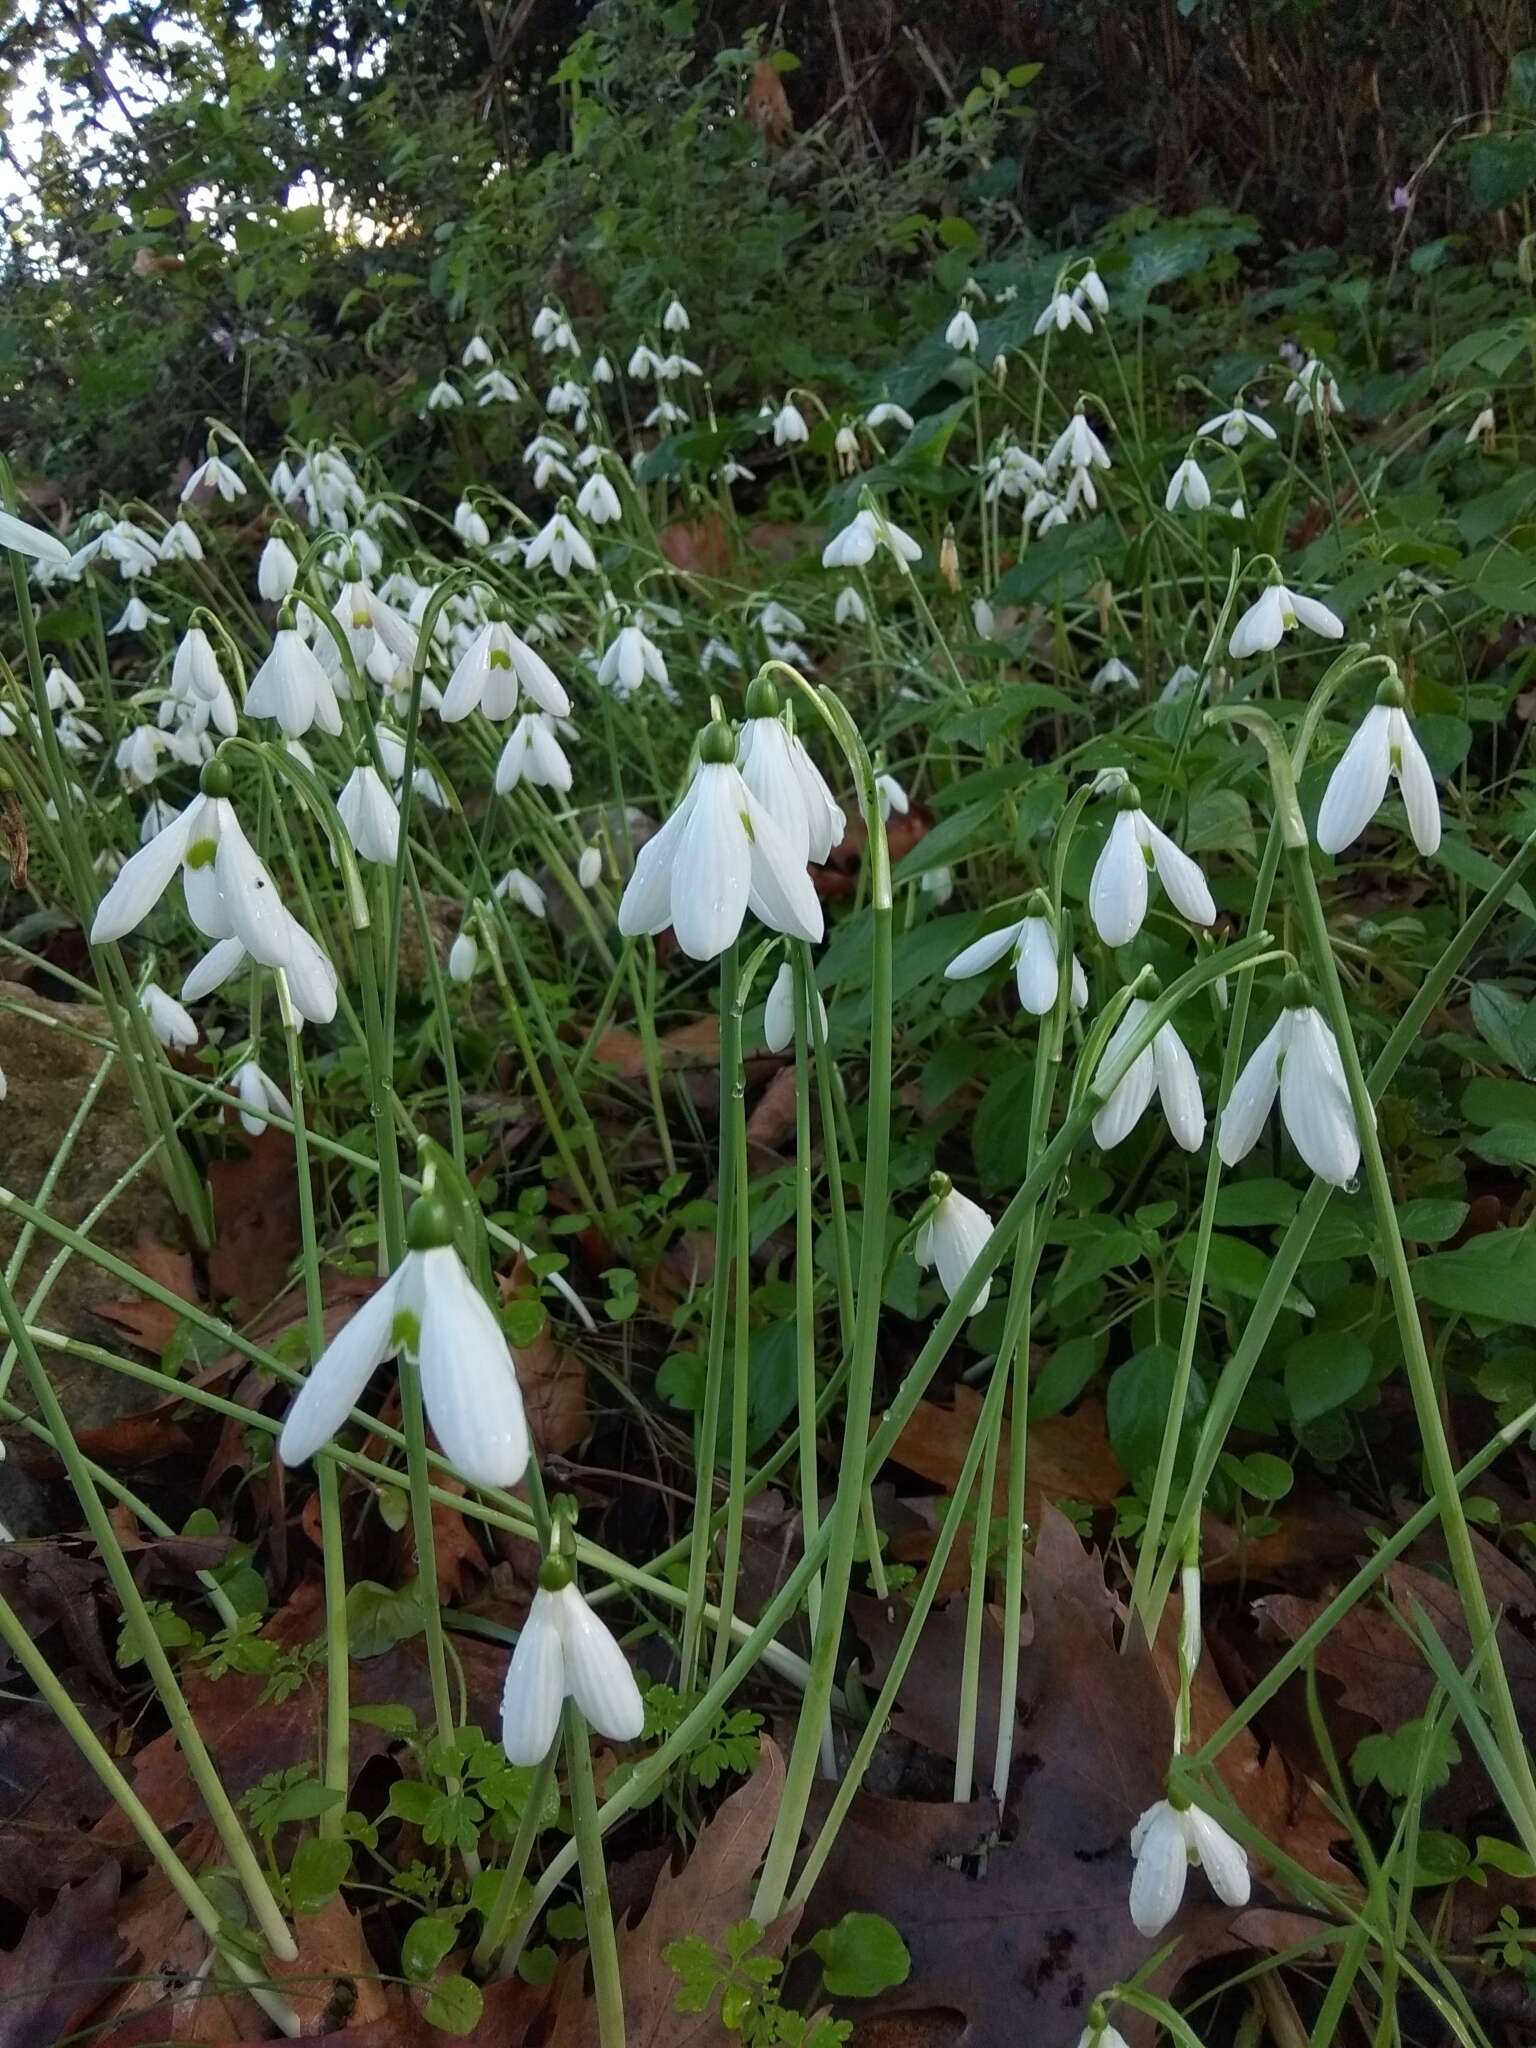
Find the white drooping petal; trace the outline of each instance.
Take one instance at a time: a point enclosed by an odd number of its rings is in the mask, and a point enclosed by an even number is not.
[[[394,1325],[403,1266],[364,1303],[321,1354],[288,1412],[278,1442],[279,1456],[289,1466],[305,1461],[334,1436],[360,1398],[375,1368],[397,1350]]]
[[[187,975],[180,992],[183,1002],[198,1001],[226,982],[249,957],[239,939],[230,937],[218,940]]]
[[[969,1275],[977,1257],[992,1232],[992,1224],[984,1209],[954,1189],[944,1195],[918,1234],[914,1247],[914,1256],[921,1267],[935,1266],[946,1295],[952,1300]],[[985,1307],[991,1288],[990,1275],[968,1312],[974,1317]]]
[[[288,738],[302,737],[315,724],[328,735],[340,735],[342,723],[334,685],[323,666],[296,628],[279,629],[271,650],[250,685],[245,708],[250,716],[274,719]]]
[[[67,546],[53,533],[31,525],[6,511],[0,509],[0,548],[11,550],[53,567],[68,567],[73,559]]]
[[[292,1120],[293,1114],[292,1105],[286,1096],[254,1060],[246,1060],[239,1066],[234,1077],[236,1091],[242,1103],[240,1122],[247,1135],[256,1136],[269,1127],[270,1115],[275,1112]]]
[[[833,849],[842,843],[846,828],[845,814],[833,795],[824,777],[797,734],[789,736],[790,757],[802,786],[809,827],[808,860],[815,865],[824,864]]]
[[[1289,608],[1297,621],[1322,637],[1332,640],[1341,638],[1344,631],[1343,623],[1329,607],[1314,599],[1289,592]]]
[[[1188,1838],[1182,1817],[1164,1800],[1143,1814],[1133,1841],[1135,1860],[1129,1903],[1131,1918],[1139,1934],[1154,1940],[1173,1919],[1181,1903],[1188,1875]]]
[[[1118,811],[1108,837],[1096,863],[1090,883],[1089,900],[1090,916],[1103,942],[1113,948],[1128,943],[1142,927],[1147,907],[1147,863],[1137,829],[1138,813]]]
[[[1191,1806],[1184,1816],[1188,1834],[1206,1876],[1219,1899],[1228,1907],[1241,1907],[1249,1902],[1251,1883],[1246,1853],[1229,1833],[1197,1806]]]
[[[1377,704],[1366,714],[1332,773],[1319,810],[1316,834],[1318,846],[1327,853],[1337,854],[1359,837],[1385,798],[1391,768],[1392,714],[1388,707]]]
[[[416,1285],[421,1327],[420,1364],[423,1397],[429,1419],[445,1454],[466,1477],[480,1485],[514,1486],[526,1472],[530,1445],[523,1402],[510,1350],[498,1322],[451,1247],[436,1247],[422,1253]]]
[[[1285,592],[1276,585],[1267,587],[1239,620],[1229,641],[1229,651],[1234,658],[1242,658],[1258,652],[1268,651],[1278,646],[1285,629]]]
[[[287,916],[289,954],[282,970],[294,1008],[306,1021],[326,1025],[335,1017],[338,1000],[338,982],[334,965],[309,933],[293,917]]]
[[[1192,1152],[1198,1150],[1204,1140],[1206,1121],[1198,1074],[1188,1050],[1172,1025],[1168,1023],[1160,1029],[1153,1043],[1152,1052],[1160,1101],[1171,1133],[1181,1148]]]
[[[693,806],[697,778],[661,828],[640,848],[619,905],[618,924],[621,936],[653,935],[665,929],[671,921],[672,868],[676,850],[686,830]]]
[[[272,967],[286,966],[290,954],[292,920],[284,906],[271,876],[250,845],[228,801],[219,802],[218,845],[212,872],[228,918],[229,932],[209,932],[209,936],[237,936],[254,959]]]
[[[631,1741],[641,1734],[645,1716],[644,1703],[630,1666],[617,1640],[572,1583],[554,1595],[564,1651],[565,1687],[590,1727],[612,1740]]]
[[[748,718],[742,732],[740,772],[745,785],[778,826],[803,865],[809,858],[811,828],[803,783],[791,757],[788,732],[777,717]]]
[[[1335,1186],[1348,1186],[1358,1170],[1360,1151],[1359,1135],[1334,1035],[1319,1012],[1309,1005],[1286,1011],[1285,1047],[1280,1069],[1280,1104],[1285,1127],[1303,1160],[1317,1176]]]
[[[197,797],[154,838],[127,859],[96,911],[91,930],[91,944],[102,945],[122,937],[137,927],[155,906],[180,865],[205,806],[205,799]]]
[[[529,1767],[544,1761],[555,1739],[566,1688],[564,1649],[554,1595],[541,1586],[536,1592],[510,1662],[502,1699],[502,1744],[511,1764]]]
[[[745,797],[737,772],[727,763],[702,763],[689,793],[687,817],[677,837],[670,867],[670,917],[680,947],[692,958],[703,961],[714,959],[739,936],[752,882],[752,851],[744,821]]]
[[[1016,956],[1016,984],[1021,1005],[1030,1014],[1043,1016],[1053,1010],[1058,996],[1060,979],[1055,936],[1048,921],[1042,917],[1028,917],[1022,922]]]
[[[1283,1014],[1252,1054],[1237,1079],[1219,1117],[1216,1142],[1220,1158],[1228,1167],[1238,1164],[1256,1144],[1275,1099],[1279,1083],[1279,1065],[1285,1042],[1285,1018]]]
[[[803,857],[785,835],[779,825],[745,787],[737,773],[731,770],[746,810],[749,826],[749,881],[748,904],[756,916],[772,930],[817,944],[825,934],[822,909]]]
[[[1158,1081],[1152,1050],[1149,1045],[1135,1059],[1093,1119],[1092,1129],[1095,1142],[1103,1149],[1111,1149],[1130,1134],[1146,1110]],[[1100,1065],[1105,1072],[1114,1064],[1145,1016],[1148,1006],[1144,999],[1134,998],[1107,1043]]]
[[[1433,775],[1426,757],[1404,712],[1395,709],[1392,714],[1392,744],[1393,764],[1403,799],[1411,837],[1419,853],[1427,859],[1437,851],[1441,836],[1441,814]]]
[[[143,990],[140,999],[141,1006],[157,1039],[168,1048],[187,1049],[196,1043],[199,1035],[196,1023],[182,1004],[154,983],[148,983]]]
[[[985,935],[965,948],[950,961],[945,970],[946,979],[965,979],[987,970],[1010,953],[1020,938],[1028,921],[1021,919]]]
[[[355,768],[337,799],[337,811],[351,844],[361,859],[392,866],[397,858],[400,823],[399,811],[387,786],[371,763]]]
[[[1137,813],[1138,837],[1151,852],[1159,881],[1176,909],[1193,923],[1208,925],[1214,922],[1216,911],[1211,892],[1197,863],[1143,813]]]

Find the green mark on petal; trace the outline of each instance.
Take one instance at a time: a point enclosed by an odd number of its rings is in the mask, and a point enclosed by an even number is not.
[[[200,839],[189,845],[185,855],[185,866],[190,869],[198,870],[211,866],[215,859],[217,851],[217,842],[212,839]]]

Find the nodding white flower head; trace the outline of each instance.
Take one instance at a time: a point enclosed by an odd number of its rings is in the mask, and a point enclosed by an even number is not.
[[[1182,1148],[1193,1153],[1204,1141],[1206,1121],[1198,1075],[1191,1057],[1171,1022],[1160,1027],[1152,1042],[1137,1056],[1095,1115],[1092,1128],[1096,1144],[1110,1150],[1132,1132],[1157,1091],[1171,1135]],[[1139,996],[1131,1001],[1105,1048],[1099,1071],[1106,1071],[1122,1051],[1147,1013],[1149,1003]]]
[[[1199,671],[1189,663],[1181,663],[1169,676],[1159,692],[1158,703],[1174,702],[1193,686],[1197,686],[1197,697],[1202,700],[1208,695],[1209,679],[1203,679]]]
[[[787,1049],[795,1037],[796,1025],[795,976],[793,965],[786,960],[781,965],[769,993],[764,1010],[764,1042],[769,1052],[780,1053]],[[825,1036],[827,1025],[827,1012],[819,991],[812,984],[811,991],[819,1018],[821,1036]]]
[[[479,376],[475,382],[477,408],[483,408],[494,403],[516,404],[521,402],[522,395],[514,379],[499,369],[491,369]]]
[[[1124,2036],[1106,2019],[1101,2017],[1096,2020],[1091,2017],[1089,2023],[1082,2031],[1078,2039],[1077,2048],[1130,2048]]]
[[[1321,361],[1314,357],[1306,361],[1286,388],[1282,402],[1293,407],[1298,418],[1315,413],[1323,418],[1346,411],[1338,386],[1331,373]]]
[[[595,525],[617,522],[622,516],[622,505],[614,486],[600,470],[595,470],[583,482],[575,500],[575,506],[578,513]]]
[[[186,520],[178,518],[168,529],[159,546],[160,560],[164,563],[186,560],[200,563],[204,558],[204,551],[197,533]]]
[[[1111,466],[1110,457],[1102,442],[1089,424],[1084,413],[1080,409],[1075,412],[1047,455],[1044,467],[1047,475],[1055,476],[1063,466],[1070,466],[1074,471],[1083,472],[1093,469],[1108,471]]]
[[[268,603],[281,603],[292,592],[297,578],[298,564],[294,553],[282,536],[274,533],[266,541],[258,562],[257,585],[259,595]]]
[[[231,503],[245,494],[246,488],[238,472],[215,454],[210,453],[203,463],[193,470],[184,483],[180,493],[180,502],[185,504],[203,491],[214,492],[224,503]]]
[[[1219,436],[1224,445],[1234,449],[1242,445],[1250,432],[1255,434],[1261,439],[1273,442],[1277,439],[1276,431],[1262,416],[1241,407],[1235,407],[1216,415],[1201,423],[1197,431],[1200,437]]]
[[[664,331],[670,334],[680,334],[688,332],[691,326],[689,315],[677,296],[673,295],[664,311],[661,324]]]
[[[660,649],[647,635],[639,624],[631,622],[621,627],[603,653],[597,668],[597,681],[616,695],[621,702],[628,700],[647,676],[665,690],[669,681],[665,660]]]
[[[490,545],[490,529],[482,513],[467,499],[461,499],[456,506],[453,516],[453,525],[455,533],[465,547],[477,550],[483,550]]]
[[[337,813],[358,858],[393,867],[398,855],[400,820],[398,808],[383,778],[371,763],[356,766],[337,799]]]
[[[470,337],[460,355],[460,365],[466,369],[492,365],[494,358],[492,350],[481,334],[477,332]]]
[[[578,861],[576,873],[579,885],[585,890],[591,890],[601,878],[603,866],[602,850],[596,845],[590,844],[583,849]]]
[[[1138,934],[1147,912],[1149,870],[1153,870],[1177,912],[1192,922],[1206,927],[1214,922],[1217,909],[1200,867],[1142,811],[1136,786],[1126,781],[1116,795],[1117,812],[1108,837],[1092,872],[1089,895],[1090,916],[1103,942],[1113,948],[1126,944]]]
[[[270,1117],[274,1114],[293,1120],[292,1104],[283,1092],[254,1059],[248,1058],[238,1066],[232,1078],[234,1089],[241,1101],[239,1120],[246,1135],[257,1136],[269,1127]]]
[[[164,625],[170,623],[167,617],[154,611],[136,595],[129,599],[121,614],[107,630],[110,636],[128,633],[141,633],[151,624]]]
[[[1076,286],[1074,295],[1084,300],[1102,315],[1108,312],[1109,306],[1108,292],[1094,264],[1091,262]]]
[[[529,1436],[514,1361],[497,1319],[474,1285],[452,1243],[452,1221],[442,1200],[428,1195],[414,1203],[408,1223],[408,1251],[396,1270],[356,1313],[316,1361],[284,1421],[278,1447],[285,1464],[302,1463],[332,1439],[362,1395],[375,1368],[401,1351],[418,1365],[427,1416],[444,1454],[466,1479],[480,1485],[513,1486],[523,1477],[529,1458]]]
[[[1335,1036],[1313,1003],[1303,977],[1289,976],[1281,1016],[1250,1057],[1236,1081],[1218,1122],[1216,1146],[1225,1165],[1234,1166],[1253,1150],[1278,1092],[1282,1121],[1299,1155],[1316,1176],[1334,1186],[1350,1186],[1358,1170],[1360,1151],[1359,1131]]]
[[[195,1045],[199,1036],[197,1025],[185,1008],[156,984],[150,983],[142,991],[140,1003],[154,1033],[164,1047],[185,1049]]]
[[[963,980],[986,971],[1008,956],[1013,962],[1018,998],[1025,1011],[1041,1017],[1054,1010],[1060,989],[1058,945],[1045,897],[1036,891],[1023,918],[984,935],[954,957],[945,969],[946,979]],[[1087,991],[1081,968],[1074,956],[1071,964],[1073,1009],[1080,1009],[1086,1005]]]
[[[850,623],[860,625],[867,624],[867,612],[862,596],[854,585],[844,585],[839,589],[834,608],[834,622],[839,625]]]
[[[888,772],[880,772],[875,776],[876,796],[881,821],[887,824],[893,814],[904,816],[910,811],[910,799],[904,787],[896,777]]]
[[[1320,601],[1293,593],[1283,583],[1272,582],[1239,620],[1230,638],[1229,652],[1238,659],[1275,648],[1285,634],[1300,623],[1327,640],[1342,638],[1344,625],[1335,613]]]
[[[1195,1805],[1181,1808],[1164,1799],[1143,1812],[1131,1834],[1131,1849],[1135,1861],[1130,1894],[1130,1914],[1137,1931],[1148,1939],[1156,1938],[1175,1916],[1182,1901],[1191,1863],[1200,1865],[1221,1902],[1233,1908],[1247,1904],[1250,1894],[1250,1878],[1245,1851],[1217,1822]]]
[[[510,717],[516,708],[520,687],[539,708],[561,718],[569,715],[570,701],[563,687],[544,659],[503,621],[492,618],[481,627],[456,664],[442,698],[440,716],[447,722],[458,722],[477,708],[497,723]]]
[[[546,712],[523,713],[515,724],[499,759],[495,775],[495,790],[505,795],[521,784],[550,788],[563,795],[572,787],[573,775],[569,761],[559,741],[555,721]]]
[[[1172,513],[1182,501],[1193,511],[1204,511],[1210,507],[1212,496],[1208,480],[1192,455],[1187,455],[1174,470],[1165,495],[1165,510]]]
[[[645,1705],[626,1657],[607,1626],[581,1595],[563,1561],[551,1558],[541,1570],[540,1581],[509,1666],[502,1702],[502,1745],[510,1762],[521,1767],[542,1763],[556,1738],[563,1700],[571,1698],[590,1728],[614,1741],[633,1741],[643,1732]]]
[[[171,688],[177,696],[187,699],[195,697],[212,703],[224,693],[225,685],[215,650],[203,628],[190,626],[178,644],[172,665]]]
[[[429,390],[426,401],[426,410],[437,411],[461,408],[464,403],[463,395],[447,376],[439,379]]]
[[[786,399],[773,416],[772,429],[774,445],[780,447],[800,445],[809,440],[809,428],[801,410],[790,400]]]
[[[930,1191],[937,1199],[931,1214],[918,1230],[912,1252],[920,1269],[935,1268],[946,1296],[953,1300],[969,1275],[977,1257],[993,1231],[991,1220],[981,1207],[953,1188],[945,1174],[935,1174],[930,1181]],[[983,1284],[968,1313],[974,1317],[985,1307],[991,1288],[990,1276]]]
[[[162,755],[168,750],[170,744],[165,735],[154,726],[141,725],[134,728],[120,740],[115,752],[114,764],[128,789],[148,788],[156,779]],[[77,748],[66,747],[66,751],[77,751]]]
[[[507,871],[495,885],[493,893],[498,900],[515,902],[530,915],[542,920],[547,916],[547,903],[544,891],[520,868],[512,868]]]
[[[747,715],[739,741],[740,772],[747,789],[770,816],[800,861],[823,864],[845,833],[845,817],[808,752],[779,716],[779,693],[771,682],[761,676],[748,688]]]
[[[834,452],[840,474],[846,477],[854,475],[859,467],[859,444],[856,430],[846,423],[838,428],[834,440]]]
[[[976,323],[968,307],[962,304],[954,313],[946,326],[944,337],[947,346],[957,352],[974,354],[979,345],[979,335]]]
[[[596,572],[596,559],[590,544],[580,530],[563,510],[557,510],[527,545],[524,558],[527,569],[537,568],[547,560],[558,576],[568,577],[573,566],[586,573]]]
[[[921,559],[922,545],[881,512],[865,506],[857,512],[851,522],[825,545],[821,558],[823,566],[829,568],[853,568],[868,565],[878,548],[883,545],[902,568]]]
[[[671,926],[683,951],[698,961],[712,960],[737,938],[748,907],[772,930],[816,943],[823,935],[823,913],[806,868],[805,857],[748,788],[735,764],[736,738],[724,722],[714,722],[701,735],[698,767],[683,799],[662,828],[641,848],[619,906],[618,925],[623,937],[657,933]]]
[[[1316,837],[1320,849],[1336,855],[1358,838],[1384,801],[1391,778],[1397,779],[1405,808],[1410,834],[1419,853],[1427,859],[1437,851],[1441,835],[1441,818],[1433,774],[1406,714],[1402,685],[1393,678],[1379,688],[1377,700],[1360,725],[1331,775],[1318,815]]]
[[[1141,683],[1136,672],[1126,663],[1117,656],[1112,655],[1103,662],[1090,680],[1090,690],[1095,695],[1102,695],[1114,688],[1137,690]]]
[[[466,927],[459,932],[453,942],[448,955],[447,969],[450,979],[461,985],[467,985],[473,977],[479,965],[479,945],[474,933]]]
[[[0,548],[11,550],[39,563],[59,569],[71,568],[74,559],[65,543],[50,531],[33,525],[0,508]]]
[[[631,379],[638,381],[655,378],[664,359],[646,343],[642,341],[636,344],[627,363],[627,372]]]
[[[592,363],[590,373],[593,383],[609,385],[615,381],[615,371],[606,353],[599,353]]]
[[[883,400],[875,404],[865,416],[865,425],[873,431],[889,423],[894,423],[906,432],[910,432],[914,424],[913,417],[905,408],[891,401]]]
[[[1074,324],[1086,333],[1092,333],[1092,323],[1082,300],[1074,292],[1060,291],[1053,295],[1037,317],[1032,330],[1035,336],[1042,336],[1051,331],[1063,331]]]
[[[1486,451],[1493,447],[1496,431],[1496,418],[1492,407],[1486,407],[1479,411],[1467,429],[1464,439],[1464,446],[1480,445]]]
[[[245,711],[252,717],[274,719],[289,738],[299,738],[314,726],[334,737],[344,729],[334,681],[296,627],[279,627],[271,650],[252,681],[246,699]]]
[[[943,907],[952,897],[955,885],[952,868],[945,865],[937,865],[924,871],[919,880],[919,888],[921,893],[934,899],[936,907]]]

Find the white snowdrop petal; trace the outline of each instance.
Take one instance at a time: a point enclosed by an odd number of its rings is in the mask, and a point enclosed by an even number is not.
[[[1144,814],[1139,814],[1146,843],[1151,849],[1158,878],[1174,907],[1190,921],[1204,926],[1214,922],[1216,913],[1214,901],[1201,869],[1176,843]]]
[[[231,937],[217,941],[187,975],[180,992],[183,1002],[198,1001],[226,982],[249,957],[240,940]]]
[[[784,1051],[793,1040],[795,1029],[795,996],[793,967],[787,960],[779,968],[765,1005],[764,1020],[764,1041],[769,1050],[776,1053]]]
[[[1024,930],[1026,921],[1020,920],[985,935],[966,947],[950,961],[945,970],[945,978],[955,980],[968,978],[989,969],[1010,952]]]
[[[401,1285],[398,1271],[368,1298],[322,1353],[289,1409],[278,1442],[279,1455],[288,1466],[304,1462],[333,1437],[358,1402],[375,1368],[396,1349],[393,1332]]]
[[[739,778],[727,764],[704,763],[695,778],[684,823],[677,836],[669,873],[671,922],[680,946],[691,958],[704,961],[713,959],[738,937],[745,913],[751,878],[751,851],[742,814],[744,801]]]
[[[1095,865],[1089,891],[1089,913],[1103,943],[1115,948],[1129,942],[1141,928],[1147,907],[1147,866],[1136,828],[1136,814],[1122,810],[1116,814],[1110,833]]]
[[[1053,1010],[1057,999],[1060,981],[1055,935],[1045,917],[1026,917],[1020,926],[1016,962],[1016,987],[1022,1007],[1030,1014],[1044,1016]]]
[[[1298,622],[1324,638],[1335,641],[1343,636],[1344,624],[1331,609],[1319,601],[1291,592],[1290,604]]]
[[[1102,1149],[1108,1150],[1119,1144],[1136,1126],[1150,1102],[1156,1083],[1156,1072],[1151,1049],[1138,1056],[1104,1105],[1093,1117],[1092,1131],[1095,1142]]]
[[[1240,1073],[1218,1120],[1216,1147],[1223,1162],[1231,1168],[1245,1158],[1257,1142],[1279,1087],[1279,1065],[1284,1039],[1284,1021],[1282,1017],[1259,1044]]]
[[[1357,1173],[1360,1150],[1358,1133],[1332,1034],[1316,1009],[1305,1007],[1288,1012],[1285,1052],[1280,1071],[1281,1116],[1298,1153],[1317,1176],[1335,1186],[1347,1186]]]
[[[612,1740],[632,1741],[642,1733],[645,1715],[644,1703],[630,1665],[615,1637],[572,1584],[553,1597],[560,1603],[559,1620],[564,1651],[566,1688],[591,1728]]]
[[[561,1708],[566,1689],[564,1649],[554,1597],[542,1586],[535,1595],[509,1665],[502,1698],[502,1745],[512,1765],[530,1767],[544,1761],[558,1733]]]
[[[1198,1150],[1204,1140],[1206,1121],[1198,1074],[1191,1057],[1174,1027],[1170,1024],[1161,1028],[1153,1042],[1152,1052],[1160,1101],[1170,1132],[1181,1147],[1190,1152]]]
[[[196,797],[182,813],[126,861],[98,907],[91,929],[91,944],[105,944],[125,936],[139,925],[160,899],[182,861],[205,802]]]
[[[1396,772],[1413,841],[1420,855],[1429,859],[1438,849],[1441,836],[1441,815],[1434,778],[1426,757],[1405,715],[1400,711],[1394,713],[1393,738]]]
[[[1188,1871],[1187,1837],[1179,1815],[1164,1801],[1145,1819],[1131,1883],[1129,1906],[1131,1918],[1138,1932],[1148,1939],[1155,1939],[1176,1915],[1183,1897]]]
[[[514,1486],[526,1472],[530,1445],[524,1407],[511,1354],[500,1326],[451,1247],[437,1247],[421,1254],[420,1279],[421,1324],[420,1363],[423,1397],[428,1416],[443,1451],[465,1477],[480,1485]]]
[[[1391,716],[1388,707],[1376,705],[1366,714],[1332,773],[1317,816],[1316,841],[1322,851],[1337,855],[1359,837],[1384,800],[1390,774]]]
[[[672,869],[677,847],[685,831],[695,798],[696,780],[660,829],[640,848],[619,905],[618,924],[621,935],[628,937],[659,933],[672,922],[671,899]]]
[[[748,903],[756,916],[772,930],[818,944],[825,931],[821,906],[804,859],[776,822],[745,788],[735,771],[731,771],[744,801],[750,826]]]
[[[1186,1822],[1203,1870],[1218,1898],[1231,1908],[1248,1904],[1251,1887],[1250,1873],[1245,1852],[1228,1832],[1196,1805],[1187,1810]]]

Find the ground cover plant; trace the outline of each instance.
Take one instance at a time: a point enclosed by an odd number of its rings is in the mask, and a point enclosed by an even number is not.
[[[13,1537],[1,1550],[0,2041],[479,2043],[1513,2043],[1536,2013],[1533,1538],[1536,807],[1532,797],[1532,243],[1517,230],[1528,137],[1519,65],[1497,124],[1458,165],[1511,234],[1403,241],[1390,267],[1271,247],[1247,216],[1128,207],[1075,241],[1025,234],[994,195],[912,227],[912,266],[845,350],[796,328],[793,282],[761,274],[717,325],[636,232],[644,291],[593,304],[574,270],[524,310],[464,278],[442,340],[356,426],[297,399],[286,434],[212,413],[177,481],[66,504],[0,467],[10,595],[0,669],[7,1111],[0,1387]],[[947,177],[1024,107],[1029,71],[985,73],[924,175]],[[713,76],[713,117],[759,149],[774,60],[755,42]],[[846,289],[828,233],[806,268],[815,305]]]

